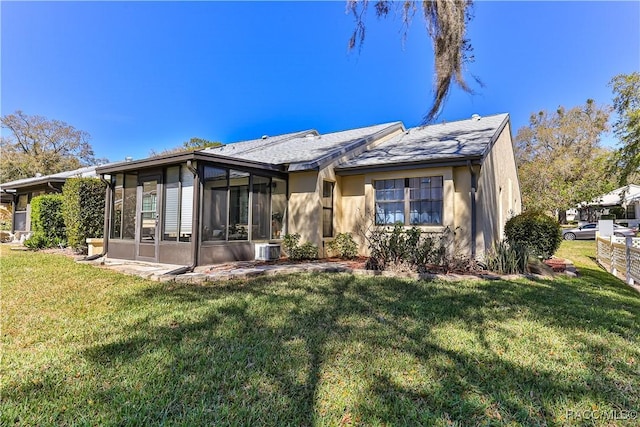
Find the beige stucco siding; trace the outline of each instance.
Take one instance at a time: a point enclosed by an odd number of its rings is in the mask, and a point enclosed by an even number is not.
[[[458,167],[453,168],[454,196],[453,206],[454,212],[454,223],[456,234],[456,250],[461,254],[470,255],[471,251],[472,238],[471,229],[471,220],[472,216],[471,211],[471,174],[468,166]]]
[[[336,214],[338,218],[339,227],[337,228],[337,232],[350,232],[358,245],[361,249],[365,247],[366,243],[360,232],[358,231],[361,227],[365,217],[365,175],[341,176],[338,183],[341,190],[341,198],[336,200],[338,208]],[[362,250],[359,252],[364,253]]]
[[[333,221],[334,233],[350,232],[358,244],[360,255],[367,255],[366,242],[362,235],[363,231],[374,226],[375,198],[374,184],[376,180],[443,176],[443,208],[441,225],[419,227],[426,232],[441,232],[447,227],[455,231],[455,249],[458,254],[470,255],[474,239],[472,235],[472,175],[469,166],[453,167],[430,167],[384,172],[370,172],[357,175],[336,176],[332,164],[316,172],[292,172],[289,177],[288,233],[300,233],[302,242],[310,242],[318,246],[320,256],[327,256],[325,247],[330,238],[322,237],[322,181],[334,182],[334,216]],[[472,166],[477,178],[476,207],[476,255],[482,257],[485,250],[490,248],[494,241],[502,236],[504,224],[509,217],[521,211],[521,201],[518,178],[514,159],[509,124],[507,124],[484,159],[482,166]]]
[[[362,236],[362,231],[373,227],[375,210],[375,195],[374,184],[375,180],[443,176],[443,212],[442,225],[434,226],[420,226],[419,228],[426,232],[442,232],[447,226],[453,230],[456,226],[456,198],[453,177],[453,169],[448,167],[440,168],[425,168],[400,171],[369,173],[361,175],[345,176],[338,181],[341,188],[341,197],[338,202],[341,207],[337,210],[340,216],[339,221],[340,225],[339,232],[351,232],[359,247],[359,254],[367,255],[366,243]]]
[[[311,172],[303,172],[291,173],[289,176],[289,197],[287,217],[287,231],[292,234],[296,233],[300,234],[302,243],[307,242],[311,242],[317,245],[321,243],[322,224],[321,223],[321,195],[318,189],[318,172],[313,171]]]
[[[477,223],[478,227],[477,244],[478,255],[491,248],[494,242],[503,238],[504,224],[512,216],[521,212],[521,196],[511,137],[510,125],[508,123],[499,136],[483,162],[479,177],[477,199]]]

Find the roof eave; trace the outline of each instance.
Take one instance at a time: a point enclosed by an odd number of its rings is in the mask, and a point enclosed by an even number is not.
[[[15,190],[30,187],[45,185],[48,183],[65,183],[67,178],[49,177],[39,179],[27,182],[10,185],[6,185],[11,183],[4,184],[0,184],[0,188],[2,191],[11,190]]]
[[[348,167],[336,167],[335,172],[339,176],[356,175],[375,172],[381,172],[407,170],[421,168],[449,167],[466,166],[471,162],[472,165],[480,165],[482,161],[482,156],[467,156],[448,159],[439,159],[416,161],[401,162],[389,164],[368,165]]]
[[[259,169],[277,172],[283,172],[283,166],[242,159],[199,151],[194,152],[170,154],[156,157],[121,163],[104,167],[98,167],[95,171],[99,174],[108,174],[122,172],[126,172],[139,169],[165,166],[171,164],[182,163],[191,160],[197,160],[210,161],[230,166],[255,169]]]

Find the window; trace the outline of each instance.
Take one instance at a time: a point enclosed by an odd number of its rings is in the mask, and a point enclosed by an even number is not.
[[[398,223],[405,225],[417,225],[442,224],[443,194],[443,177],[428,177],[382,180],[374,181],[375,195],[375,225],[390,225]]]
[[[28,200],[28,194],[19,194],[17,198],[14,215],[14,231],[26,231],[26,219]]]
[[[114,190],[112,207],[111,212],[111,238],[116,239],[128,239],[133,240],[135,236],[136,197],[137,187],[137,176],[129,174],[117,174],[113,179]]]
[[[164,217],[163,240],[170,241],[177,241],[187,242],[191,241],[192,227],[193,193],[193,175],[189,169],[185,166],[174,166],[166,169],[165,174]]]
[[[626,207],[626,219],[636,219],[635,214],[635,205],[633,204],[628,204]]]
[[[404,179],[387,180],[375,181],[376,220],[375,221],[377,225],[393,224],[398,223],[405,224],[404,203]]]
[[[435,224],[441,224],[443,192],[443,177],[427,177],[425,178],[409,178],[409,201],[410,225]]]
[[[323,237],[333,237],[333,198],[334,184],[333,182],[323,181],[322,206],[323,204]]]

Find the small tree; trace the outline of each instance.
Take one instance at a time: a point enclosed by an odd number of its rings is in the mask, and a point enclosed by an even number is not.
[[[544,259],[550,258],[558,249],[562,240],[562,230],[559,223],[554,219],[540,211],[531,210],[513,217],[506,222],[504,232],[508,243],[512,248],[524,246],[531,255],[542,257]]]
[[[86,252],[86,238],[103,238],[104,228],[104,217],[105,195],[106,186],[103,181],[93,178],[72,178],[67,180],[63,188],[64,204],[63,211],[69,245],[77,251],[82,252]]]

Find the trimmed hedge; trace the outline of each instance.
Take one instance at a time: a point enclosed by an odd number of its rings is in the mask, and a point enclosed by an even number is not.
[[[31,229],[34,235],[38,235],[38,240],[42,243],[38,243],[38,247],[49,247],[63,243],[66,237],[65,228],[65,224],[62,212],[63,200],[63,196],[59,194],[48,194],[35,197],[31,200]]]
[[[86,242],[86,238],[99,238],[103,237],[104,229],[104,218],[105,196],[106,184],[101,180],[94,178],[69,178],[63,187],[64,207],[63,211],[69,245],[76,251],[86,252],[87,247]]]
[[[562,240],[562,229],[558,221],[542,212],[533,210],[522,213],[508,220],[504,230],[507,242],[513,247],[521,245],[525,246],[531,255],[540,257],[543,259],[548,259],[556,252],[560,245]]]

